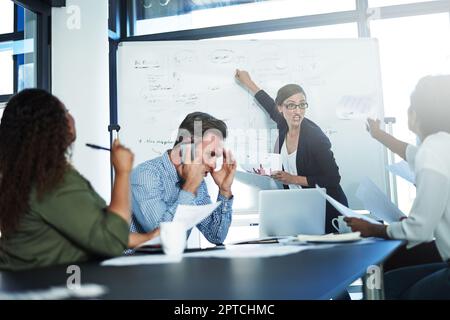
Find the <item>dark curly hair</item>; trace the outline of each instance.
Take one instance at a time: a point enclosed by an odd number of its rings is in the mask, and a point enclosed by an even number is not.
[[[15,231],[19,225],[21,216],[29,210],[29,200],[31,192],[35,189],[37,193],[38,199],[42,199],[43,195],[54,188],[61,181],[68,166],[66,152],[72,140],[65,107],[60,100],[45,90],[35,89],[26,89],[13,96],[6,105],[0,125],[0,230],[3,236],[7,236]]]

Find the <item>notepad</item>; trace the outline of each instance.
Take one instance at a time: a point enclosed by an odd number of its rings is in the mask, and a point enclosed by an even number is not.
[[[311,242],[332,243],[349,242],[358,241],[363,239],[361,236],[360,232],[354,232],[350,233],[338,234],[314,235],[299,235],[297,236],[297,240],[301,242]]]

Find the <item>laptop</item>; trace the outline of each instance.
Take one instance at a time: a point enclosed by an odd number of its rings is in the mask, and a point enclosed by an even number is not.
[[[299,234],[316,235],[321,235],[325,233],[326,201],[324,197],[315,189],[300,189],[296,190],[264,190],[259,192],[259,213],[260,217],[259,232],[259,237],[266,237],[295,236]]]

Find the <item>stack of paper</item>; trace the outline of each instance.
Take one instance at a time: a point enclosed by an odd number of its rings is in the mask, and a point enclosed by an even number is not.
[[[161,254],[151,254],[147,255],[125,256],[118,257],[103,261],[100,266],[122,266],[139,265],[158,264],[175,263],[179,263],[182,259],[182,255],[176,256],[172,256]]]
[[[360,233],[361,232],[354,232],[350,233],[338,234],[314,235],[299,235],[297,236],[297,240],[301,242],[340,242],[357,241],[362,239]]]

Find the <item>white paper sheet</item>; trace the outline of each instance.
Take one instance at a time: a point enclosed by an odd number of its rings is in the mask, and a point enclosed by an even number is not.
[[[260,156],[258,162],[249,164],[249,163],[244,164],[240,163],[239,166],[243,171],[260,175],[265,176],[271,176],[274,172],[282,170],[282,162],[281,155],[277,153],[267,153]]]
[[[253,258],[270,257],[287,255],[297,253],[304,250],[309,248],[306,246],[281,245],[277,244],[275,245],[265,244],[249,244],[247,245],[236,245],[228,246],[223,250],[209,250],[196,252],[186,253],[182,256],[186,257],[207,258]]]
[[[258,188],[262,190],[274,190],[281,189],[282,185],[269,176],[257,175],[259,174],[243,171],[236,171],[235,178],[238,181]]]
[[[389,171],[398,176],[413,184],[415,184],[415,175],[413,171],[411,169],[406,161],[400,161],[400,162],[393,164],[392,164],[387,167]]]
[[[197,206],[189,205],[178,205],[177,209],[174,216],[173,221],[179,221],[185,224],[186,228],[186,231],[194,227],[204,219],[210,215],[221,203],[220,201],[215,203],[204,205],[195,205]],[[160,236],[140,244],[138,247],[149,245],[157,245],[161,244],[161,240]]]
[[[219,200],[218,202],[205,205],[178,205],[173,220],[174,221],[182,222],[185,226],[187,231],[195,226],[211,214],[221,203]]]
[[[316,242],[333,242],[340,243],[338,242],[357,241],[363,239],[361,236],[360,232],[352,232],[350,233],[336,234],[314,235],[299,235],[297,236],[297,240],[301,242],[309,242],[307,241]]]
[[[140,265],[155,264],[178,263],[182,260],[182,256],[170,256],[162,254],[150,254],[146,255],[128,256],[123,256],[106,260],[101,263],[101,266],[123,266]]]
[[[362,219],[374,224],[379,224],[381,223],[371,218],[364,215],[358,213],[348,208],[326,194],[320,187],[316,185],[316,188],[323,197],[327,200],[343,215],[347,217],[352,217]]]
[[[210,215],[221,203],[221,201],[217,201],[219,202],[198,206],[178,205],[177,209],[173,218],[173,221],[179,221],[185,224],[186,228],[186,231],[194,227],[204,219]],[[145,246],[156,245],[161,244],[161,239],[158,235],[157,237],[142,243],[136,247],[139,247]]]
[[[361,182],[357,190],[356,195],[363,203],[366,210],[370,210],[371,214],[389,223],[395,222],[406,216],[403,212],[398,209],[386,196],[369,178],[364,178]]]
[[[101,285],[93,284],[81,284],[77,287],[72,288],[64,287],[52,287],[48,289],[40,290],[35,290],[18,292],[10,293],[0,293],[0,300],[58,300],[72,298],[82,298],[80,299],[96,298],[100,297],[108,291],[106,287]]]
[[[365,119],[368,117],[375,118],[379,118],[379,109],[376,103],[377,99],[375,95],[346,95],[342,96],[336,109],[336,114],[339,119],[349,120],[350,119]]]

